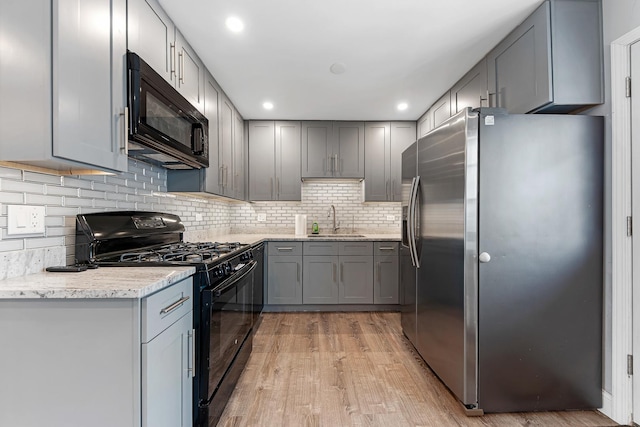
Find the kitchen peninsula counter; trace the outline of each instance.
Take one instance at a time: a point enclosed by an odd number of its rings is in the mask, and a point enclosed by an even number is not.
[[[140,299],[169,286],[181,280],[189,277],[195,273],[195,267],[102,267],[75,273],[43,272],[4,280],[0,280],[0,299],[107,299],[111,298],[120,299],[127,298]]]

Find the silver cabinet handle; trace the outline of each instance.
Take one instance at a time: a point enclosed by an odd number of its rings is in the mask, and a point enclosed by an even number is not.
[[[170,47],[170,59],[169,57],[170,63],[170,75],[172,76],[176,74],[175,67],[175,44],[171,42]]]
[[[274,194],[273,181],[273,177],[270,177],[270,194],[273,199]]]
[[[279,199],[280,191],[280,182],[278,177],[276,177],[276,195]]]
[[[334,157],[335,167],[334,172],[339,174],[340,172],[338,157],[337,153]]]
[[[120,146],[120,150],[123,154],[128,155],[128,144],[129,122],[129,108],[124,106],[124,111],[119,115],[123,117],[124,124],[123,122],[123,139]]]
[[[391,200],[395,200],[395,180],[392,180],[391,183]]]
[[[178,56],[179,58],[179,81],[183,84],[185,83],[184,76],[184,54],[183,52],[179,52]]]
[[[192,330],[188,332],[188,340],[190,340],[191,346],[190,344],[189,349],[191,354],[190,361],[190,365],[187,370],[188,373],[191,378],[195,377],[195,329],[190,329]]]
[[[279,251],[293,251],[294,248],[292,247],[277,247],[275,248]]]
[[[174,303],[160,310],[160,314],[167,314],[173,311],[182,305],[190,298],[189,296],[185,296]]]
[[[333,157],[330,157],[329,160],[331,164],[330,169],[331,174],[335,173],[334,172],[334,168]]]
[[[340,263],[340,281],[341,283],[344,282],[343,274],[344,266],[343,268],[343,263]]]
[[[379,250],[383,250],[388,251],[386,250],[392,251],[396,248],[394,247],[379,247]]]
[[[223,166],[219,166],[218,177],[219,186],[223,186],[224,185],[223,180]]]
[[[381,279],[380,278],[381,274],[380,267],[381,263],[378,261],[376,264],[376,268],[377,272],[376,273],[377,277],[376,278],[378,283],[381,283]]]
[[[490,254],[486,252],[482,252],[479,256],[479,261],[482,263],[489,263],[491,259],[491,258]]]
[[[297,276],[297,281],[299,284],[300,280],[300,264],[298,263],[296,264]]]
[[[332,270],[333,282],[335,283],[337,281],[336,276],[337,265],[334,262],[332,265]]]

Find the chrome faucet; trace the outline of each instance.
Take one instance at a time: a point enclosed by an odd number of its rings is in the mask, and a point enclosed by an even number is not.
[[[334,205],[332,204],[328,212],[327,217],[330,217],[333,213],[333,233],[336,233],[339,228],[339,221],[338,223],[338,227],[336,224],[336,210]]]

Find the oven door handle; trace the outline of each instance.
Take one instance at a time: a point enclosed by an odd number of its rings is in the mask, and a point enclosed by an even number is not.
[[[256,268],[257,264],[256,260],[251,260],[240,271],[226,279],[213,289],[211,290],[215,293],[221,293],[251,273]]]

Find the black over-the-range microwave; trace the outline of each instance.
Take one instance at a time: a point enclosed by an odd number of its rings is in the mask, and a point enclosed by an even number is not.
[[[171,169],[190,169],[209,167],[208,132],[208,120],[168,82],[155,71],[135,53],[127,52],[128,76],[129,138],[129,155]]]

